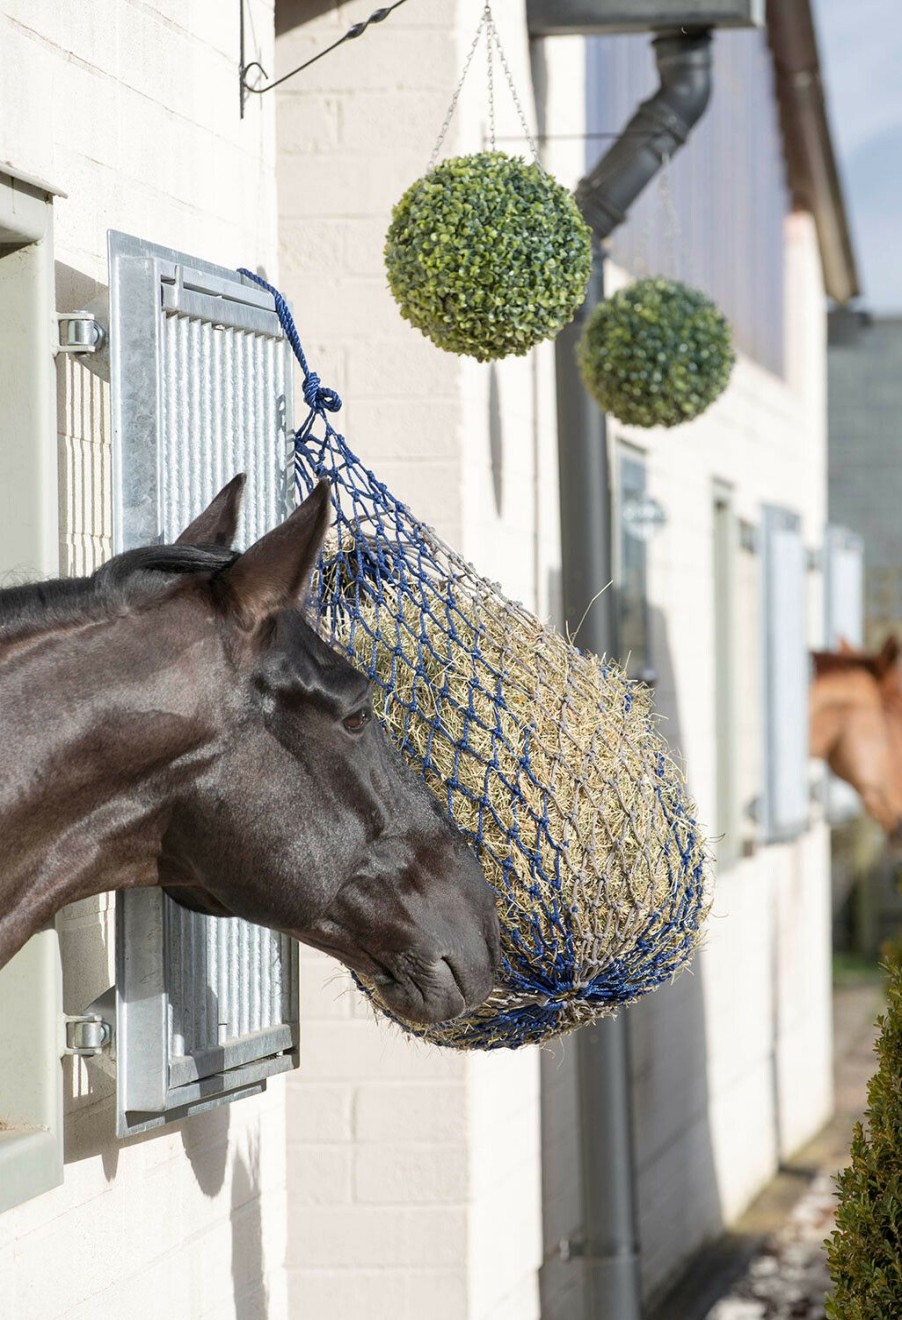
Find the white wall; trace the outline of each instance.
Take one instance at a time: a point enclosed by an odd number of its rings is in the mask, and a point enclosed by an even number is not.
[[[828,832],[819,822],[793,843],[761,846],[753,820],[744,816],[739,860],[716,876],[716,896],[705,945],[692,974],[631,1009],[641,1226],[646,1291],[659,1288],[710,1233],[736,1217],[785,1157],[816,1132],[831,1112],[830,919]],[[671,431],[638,431],[612,424],[612,432],[643,448],[647,456],[650,491],[667,509],[669,522],[650,545],[649,572],[653,658],[661,673],[658,704],[676,728],[703,824],[716,819],[716,762],[712,495],[715,479],[732,487],[737,517],[758,526],[761,503],[783,504],[801,514],[806,547],[819,547],[826,513],[825,304],[814,230],[809,216],[793,215],[786,228],[788,361],[786,381],[740,359],[727,392],[698,420]],[[739,754],[743,806],[761,789],[759,566],[755,555],[738,552]],[[808,583],[809,644],[820,643],[822,604],[820,574],[811,572]]]
[[[265,100],[253,102],[243,123],[238,116],[237,7],[211,2],[187,5],[170,0],[102,0],[86,5],[4,0],[0,4],[0,160],[61,190],[54,204],[58,310],[79,308],[106,282],[106,230],[115,227],[229,265],[276,265],[274,106]],[[66,1118],[66,1165],[64,1186],[0,1216],[0,1311],[21,1320],[94,1320],[101,1315],[198,1320],[285,1314],[285,1084],[276,1080],[265,1096],[193,1118],[158,1135],[117,1143],[111,1082],[71,1057],[63,1065]],[[76,363],[61,360],[58,369],[58,430],[60,446],[61,566],[64,572],[89,572],[110,550],[109,400],[107,388]],[[66,1011],[79,1012],[112,981],[112,900],[106,896],[69,907],[59,918]],[[248,0],[253,55],[271,67],[273,0]]]
[[[386,288],[381,250],[392,204],[425,168],[472,34],[479,8],[422,0],[286,84],[279,106],[280,265],[312,365],[347,398],[339,423],[355,449],[390,487],[509,593],[546,617],[556,612],[559,568],[553,350],[487,367],[440,353],[402,321]],[[533,1052],[464,1059],[405,1041],[372,1020],[330,962],[309,954],[305,961],[303,1066],[290,1088],[290,1290],[292,1315],[402,1316],[429,1315],[526,1319],[538,1313],[536,1274],[540,1261],[538,1060]],[[739,1212],[788,1152],[818,1128],[831,1107],[826,831],[818,824],[796,843],[752,850],[721,877],[707,944],[693,974],[631,1009],[644,1282],[648,1293],[659,1290],[701,1242]],[[737,515],[757,524],[762,500],[799,509],[808,546],[819,544],[824,512],[823,297],[813,228],[805,217],[792,217],[787,230],[788,370],[785,382],[742,360],[727,394],[703,418],[674,432],[618,432],[647,451],[650,490],[668,509],[671,522],[651,547],[650,586],[655,649],[670,656],[660,704],[672,712],[704,822],[715,816],[711,495],[715,478],[733,484]],[[564,183],[575,183],[583,163],[583,85],[583,44],[578,39],[547,42],[535,62],[541,111],[552,134],[545,161]],[[565,1182],[556,1188],[559,1218],[578,1214],[568,1044],[555,1048],[545,1082],[559,1082],[558,1110],[546,1132]],[[277,69],[284,73],[370,12],[366,0],[355,0],[280,37]],[[740,557],[740,680],[748,685],[758,672],[757,563]],[[484,146],[484,75],[477,57],[445,150],[450,154]],[[521,94],[529,85],[522,2],[510,0],[494,9]],[[761,753],[756,701],[746,691],[741,702],[743,792],[760,781]],[[500,90],[498,135],[509,148],[520,129]],[[818,583],[812,578],[809,603],[813,641],[820,607]]]
[[[278,112],[281,269],[310,363],[347,401],[337,421],[355,451],[400,498],[512,595],[544,610],[548,597],[548,545],[556,543],[556,489],[541,481],[545,468],[555,468],[553,431],[538,437],[534,420],[537,391],[553,398],[550,353],[487,367],[441,352],[403,321],[386,287],[382,250],[392,206],[411,182],[424,173],[479,17],[479,5],[419,0],[285,85]],[[377,1024],[332,962],[304,954],[302,1068],[289,1082],[289,1259],[291,1316],[451,1320],[527,1320],[538,1315],[537,1271],[541,1256],[539,1164],[538,1061],[533,1051],[471,1059],[403,1039],[386,1024]],[[372,12],[367,0],[355,0],[278,38],[277,70],[285,73]],[[476,57],[444,154],[483,148],[485,69],[482,53]],[[494,11],[521,94],[530,110],[527,42],[520,0],[501,0]],[[498,85],[498,136],[518,131],[512,105]],[[490,433],[493,391],[500,427]]]

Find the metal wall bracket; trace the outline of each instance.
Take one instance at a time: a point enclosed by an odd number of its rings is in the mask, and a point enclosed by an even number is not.
[[[105,329],[96,318],[93,312],[82,310],[55,314],[58,325],[58,336],[57,351],[62,353],[89,354],[96,353],[104,347],[107,337]]]
[[[111,987],[90,1004],[81,1015],[64,1015],[66,1044],[64,1052],[71,1055],[97,1059],[107,1051],[108,1057],[114,1051],[116,1031],[115,987]]]

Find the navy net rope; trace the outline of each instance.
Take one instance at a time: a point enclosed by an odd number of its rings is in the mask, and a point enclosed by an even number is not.
[[[278,290],[245,269],[241,273],[271,293],[283,327],[302,369],[308,415],[294,436],[294,476],[301,498],[323,477],[329,479],[335,519],[315,578],[314,599],[325,634],[373,682],[380,695],[375,709],[403,754],[419,771],[472,845],[496,894],[502,929],[502,963],[493,996],[471,1016],[435,1027],[401,1026],[440,1044],[464,1048],[514,1047],[543,1039],[610,1012],[674,976],[693,956],[707,905],[704,844],[680,776],[655,728],[647,697],[614,665],[583,654],[500,593],[404,506],[353,453],[328,418],[342,403],[309,368],[289,309]]]

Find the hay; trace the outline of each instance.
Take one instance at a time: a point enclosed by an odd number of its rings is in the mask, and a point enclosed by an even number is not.
[[[400,1025],[438,1044],[462,1048],[515,1047],[566,1032],[639,997],[679,972],[691,960],[708,907],[705,848],[679,771],[654,725],[648,699],[616,665],[584,655],[502,595],[412,515],[362,463],[328,420],[342,402],[309,368],[290,311],[281,294],[258,275],[241,273],[270,292],[282,326],[303,371],[308,416],[293,437],[297,491],[303,495],[322,477],[330,481],[336,533],[318,574],[316,605],[332,641],[382,688],[385,726],[472,843],[495,894],[502,931],[502,957],[494,991],[485,1004],[468,1016],[435,1026]]]
[[[706,906],[704,845],[681,776],[655,726],[647,691],[629,681],[619,667],[580,652],[453,557],[447,566],[460,571],[437,577],[435,555],[452,555],[433,534],[419,526],[433,555],[412,565],[378,539],[357,537],[327,550],[318,590],[334,640],[382,688],[377,710],[393,739],[472,843],[497,900],[502,933],[502,965],[494,992],[480,1010],[436,1027],[400,1022],[404,1029],[435,1043],[460,1048],[512,1047],[566,1032],[630,1002],[683,969],[695,951]],[[387,1012],[373,986],[363,986],[377,1007]]]

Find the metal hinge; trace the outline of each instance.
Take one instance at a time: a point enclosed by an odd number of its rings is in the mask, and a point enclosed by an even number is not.
[[[81,1015],[64,1015],[65,1027],[65,1053],[81,1057],[98,1058],[106,1052],[110,1052],[115,1043],[115,987],[111,987],[90,1004]]]
[[[94,1057],[100,1054],[104,1048],[110,1044],[112,1039],[112,1031],[109,1023],[100,1018],[83,1015],[66,1015],[66,1053],[86,1057]]]
[[[106,332],[93,313],[88,311],[74,311],[63,313],[55,313],[58,324],[58,351],[63,353],[84,354],[94,354],[103,348],[106,342]]]

